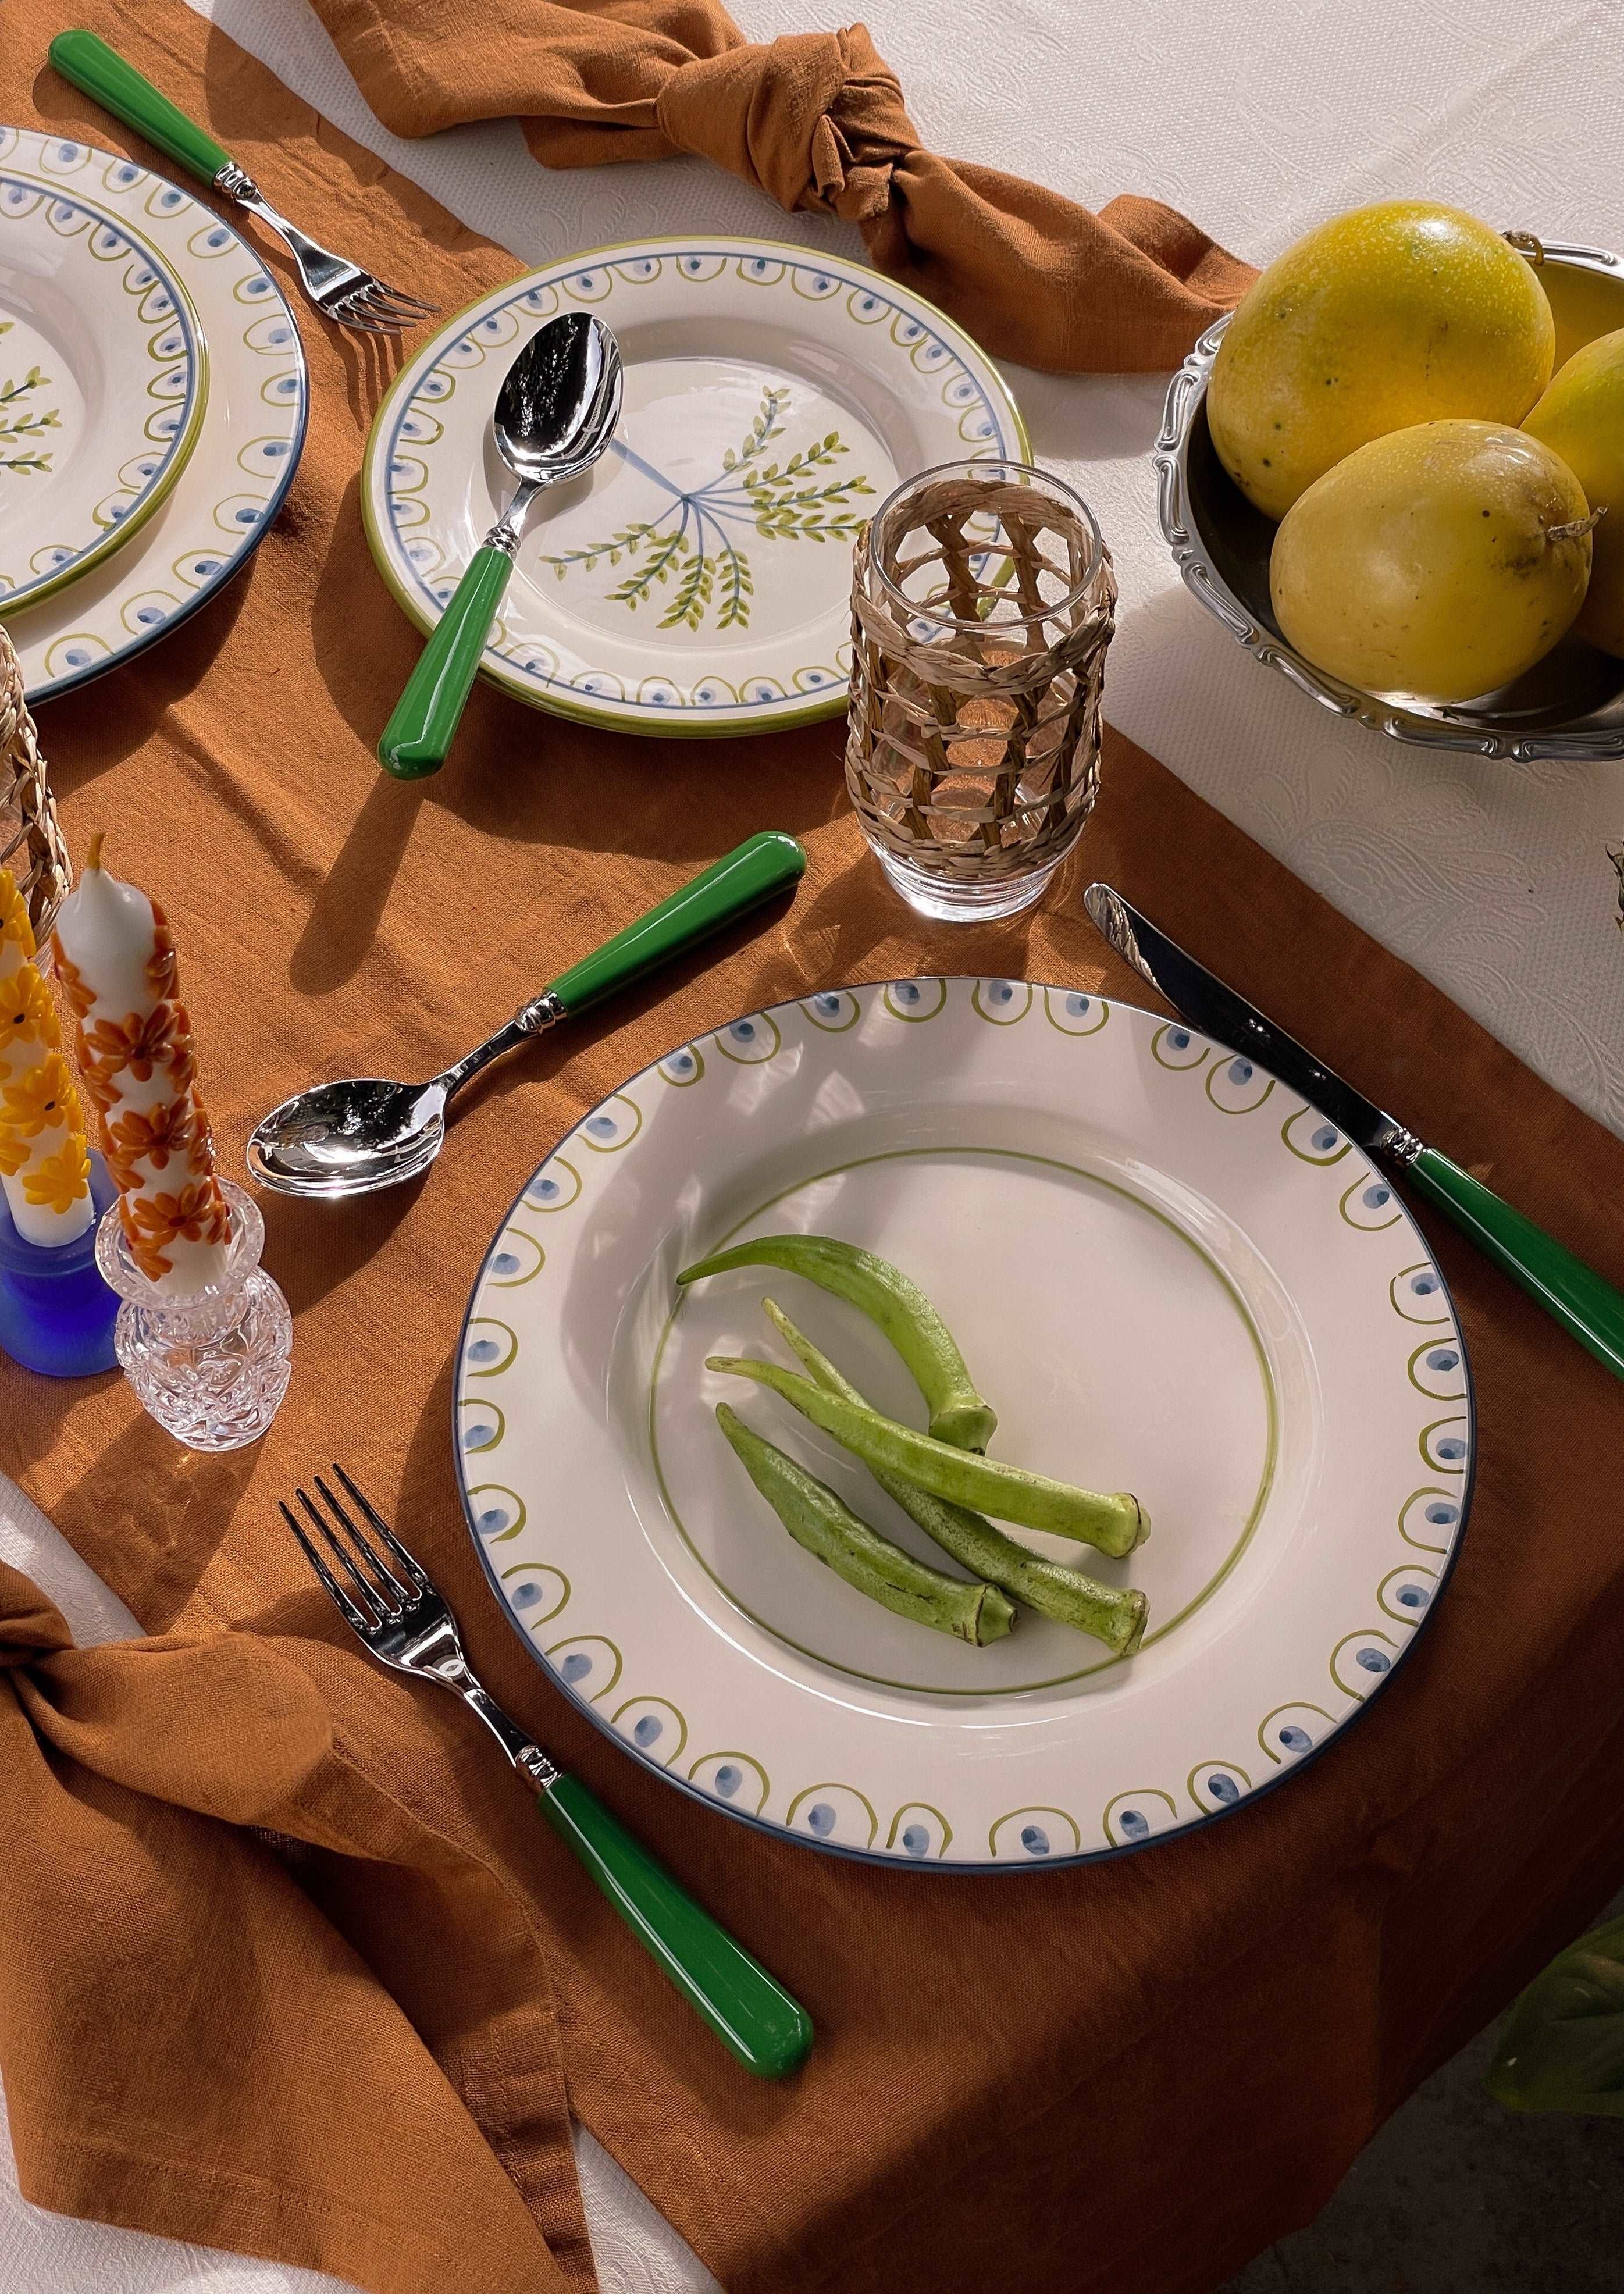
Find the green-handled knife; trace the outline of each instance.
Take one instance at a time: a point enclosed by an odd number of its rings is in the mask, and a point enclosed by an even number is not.
[[[1203,1033],[1255,1060],[1320,1110],[1336,1128],[1368,1153],[1381,1154],[1407,1177],[1417,1192],[1443,1212],[1573,1337],[1620,1378],[1624,1378],[1624,1295],[1531,1221],[1351,1086],[1173,942],[1111,886],[1096,882],[1084,895],[1088,915],[1104,937],[1174,1008]]]

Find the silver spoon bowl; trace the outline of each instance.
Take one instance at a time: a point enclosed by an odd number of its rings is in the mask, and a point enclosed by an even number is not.
[[[549,990],[534,998],[475,1050],[426,1083],[410,1084],[378,1078],[347,1078],[313,1087],[288,1099],[262,1119],[249,1140],[246,1157],[252,1177],[274,1191],[328,1200],[381,1190],[415,1178],[434,1160],[444,1140],[446,1110],[453,1095],[484,1066],[566,1016],[562,1002]]]

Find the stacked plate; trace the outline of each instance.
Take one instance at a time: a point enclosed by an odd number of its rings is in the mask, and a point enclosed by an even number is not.
[[[188,193],[118,155],[20,128],[0,128],[0,607],[33,705],[84,682],[158,639],[192,613],[246,562],[291,483],[305,430],[308,387],[296,325],[272,276],[237,233]]]

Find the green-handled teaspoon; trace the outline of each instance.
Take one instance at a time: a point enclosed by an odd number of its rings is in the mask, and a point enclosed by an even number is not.
[[[805,870],[806,856],[795,839],[779,831],[752,836],[566,972],[478,1047],[426,1084],[410,1085],[381,1078],[352,1078],[318,1086],[286,1101],[261,1120],[249,1141],[247,1160],[254,1179],[280,1192],[332,1200],[383,1189],[418,1176],[434,1159],[444,1140],[446,1108],[454,1094],[491,1061],[662,964],[795,884]]]
[[[378,760],[398,778],[415,779],[440,769],[455,733],[511,574],[525,514],[535,497],[546,488],[581,476],[605,451],[620,419],[622,388],[621,361],[613,336],[599,319],[572,311],[549,321],[534,335],[511,364],[496,403],[492,432],[503,461],[519,484],[507,508],[473,557],[433,631],[378,744]]]

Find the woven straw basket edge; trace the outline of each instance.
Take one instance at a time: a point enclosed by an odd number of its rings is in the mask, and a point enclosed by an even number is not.
[[[0,623],[0,866],[9,869],[25,897],[36,936],[43,947],[56,913],[72,883],[71,869],[36,728],[25,699],[21,670],[8,634]]]

